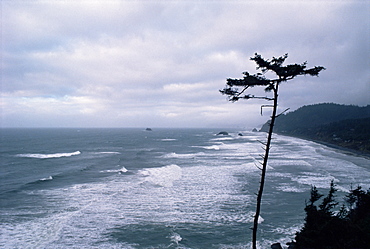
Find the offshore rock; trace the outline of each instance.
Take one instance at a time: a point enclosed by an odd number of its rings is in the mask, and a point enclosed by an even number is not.
[[[218,135],[229,135],[228,132],[224,131],[222,131],[217,134]]]

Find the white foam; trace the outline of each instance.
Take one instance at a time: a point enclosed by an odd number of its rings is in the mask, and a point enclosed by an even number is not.
[[[339,180],[330,175],[326,175],[321,173],[315,173],[305,172],[304,175],[295,177],[292,177],[292,180],[298,182],[299,184],[303,184],[312,186],[316,186],[318,188],[328,188],[331,181],[334,180],[335,184]]]
[[[152,224],[160,222],[166,224],[190,223],[213,224],[238,223],[245,224],[253,222],[253,212],[249,212],[243,209],[250,205],[252,196],[240,193],[240,189],[245,186],[245,180],[241,181],[235,180],[235,175],[246,172],[245,167],[240,165],[215,167],[202,165],[181,168],[173,164],[162,167],[154,168],[146,168],[127,177],[120,177],[116,174],[108,177],[105,182],[80,184],[61,188],[45,189],[35,192],[43,195],[46,200],[54,207],[45,219],[36,219],[25,224],[20,224],[9,227],[0,227],[0,233],[8,235],[0,236],[0,245],[7,243],[5,248],[62,248],[66,245],[73,245],[83,248],[92,248],[98,243],[102,243],[102,235],[108,233],[114,227],[120,227],[129,224]],[[173,231],[167,241],[171,241],[173,247],[185,240],[182,235]],[[102,248],[114,248],[114,245],[100,244]],[[121,248],[130,248],[124,241]],[[231,213],[233,206],[236,210],[235,214]],[[260,217],[260,222],[264,221]]]
[[[220,146],[218,145],[211,145],[209,146],[192,146],[190,147],[198,148],[202,148],[208,150],[220,150]],[[224,143],[219,142],[222,144]]]
[[[104,170],[99,172],[104,173],[119,173],[119,174],[128,172],[128,171],[125,167],[121,167],[123,168],[118,169]]]
[[[44,159],[55,158],[65,157],[69,157],[81,154],[81,152],[79,151],[74,151],[76,152],[68,153],[63,153],[45,154],[20,154],[16,155],[19,157],[32,158]]]
[[[218,138],[210,139],[213,141],[223,141],[230,140],[234,140],[234,138],[230,137],[222,137]]]
[[[124,167],[122,167],[119,171],[120,173],[124,173],[129,171]]]
[[[257,168],[262,166],[259,164],[257,163],[259,162],[249,162],[251,163],[246,163],[242,164],[243,167],[248,170],[253,171],[260,170]]]
[[[180,236],[181,235],[175,232],[172,232],[168,238],[172,241],[171,242],[175,243],[177,246],[181,240],[182,242],[182,237]]]
[[[277,189],[284,192],[301,193],[306,192],[307,188],[298,188],[294,186],[290,185],[292,184],[287,184],[283,183],[285,184],[281,184],[275,188]]]
[[[200,144],[196,144],[204,153],[193,153],[183,154],[179,153],[163,154],[161,162],[163,166],[175,162],[182,167],[176,165],[142,169],[138,174],[118,175],[128,169],[118,165],[112,165],[105,171],[114,173],[104,177],[105,181],[71,185],[59,188],[32,190],[35,195],[41,194],[49,209],[35,211],[34,219],[30,220],[27,212],[19,209],[6,210],[6,215],[20,217],[25,214],[27,220],[21,223],[7,223],[0,226],[0,247],[7,248],[64,248],[69,246],[83,248],[92,248],[98,245],[102,248],[136,248],[140,245],[122,241],[116,243],[105,236],[115,228],[120,228],[129,225],[164,224],[168,225],[185,224],[218,225],[227,227],[239,224],[244,229],[248,229],[253,221],[255,197],[253,194],[257,189],[258,170],[252,160],[264,151],[259,143],[244,141],[251,140],[250,136],[244,136],[232,141],[204,141]],[[271,203],[274,191],[299,192],[302,187],[307,193],[312,182],[321,182],[326,189],[334,175],[343,185],[364,178],[361,182],[370,182],[369,172],[362,167],[346,162],[347,155],[342,161],[332,158],[327,158],[317,153],[308,155],[302,143],[296,151],[290,143],[273,146],[270,164],[275,167],[268,172],[270,179],[277,182],[270,195],[266,195],[265,203]],[[261,213],[265,220],[260,217],[259,222],[264,222],[261,227],[267,227],[265,231],[266,237],[259,242],[260,248],[267,248],[274,242],[287,242],[294,237],[294,229],[288,230],[291,223],[282,225],[278,220],[274,226],[283,227],[272,232],[279,238],[268,242],[273,227],[270,227],[271,213]],[[162,236],[168,236],[163,243],[172,243],[171,248],[186,248],[180,243],[190,239],[174,230]],[[218,248],[236,249],[249,248],[245,244],[214,245]],[[149,151],[153,148],[138,148],[133,151]],[[304,198],[298,209],[303,212]],[[280,142],[283,138],[278,137],[274,142]],[[109,152],[99,156],[111,156]],[[295,176],[295,181],[287,182]],[[252,137],[263,136],[258,133]],[[307,170],[315,173],[303,173]],[[45,218],[36,217],[45,214]],[[289,155],[288,160],[283,154]],[[285,193],[287,197],[292,193]],[[296,164],[302,167],[295,168]],[[285,165],[290,167],[279,167]]]
[[[46,181],[53,180],[53,178],[54,177],[50,176],[46,178],[41,178],[40,181]]]
[[[245,212],[239,213],[230,213],[219,216],[213,216],[209,217],[214,221],[217,221],[223,223],[234,223],[232,222],[239,223],[253,223],[254,219],[255,213],[251,211],[250,211],[246,213]],[[264,220],[260,215],[258,219],[258,224],[261,224]]]
[[[220,146],[216,145],[212,145],[210,146],[205,146],[202,148],[209,150],[220,150]]]
[[[24,222],[20,225],[17,225],[8,223],[1,226],[0,231],[0,245],[2,245],[6,248],[45,248],[49,247],[50,243],[58,239],[61,233],[63,228],[70,219],[77,211],[62,213],[58,214],[54,214],[52,218],[41,218],[37,219],[37,222],[32,221],[32,220]]]
[[[313,166],[309,163],[303,160],[295,159],[297,160],[292,160],[276,159],[274,158],[269,161],[270,166],[271,165],[278,166],[306,166],[310,167]]]
[[[113,152],[110,151],[106,151],[108,152],[95,152],[92,154],[122,154],[120,152],[116,152],[112,151]]]
[[[181,178],[182,174],[182,169],[177,165],[173,164],[171,165],[170,165],[158,168],[147,168],[139,171],[138,174],[145,177],[145,181],[157,185],[165,187],[172,187],[175,180],[179,180]]]
[[[251,211],[247,213],[247,218],[246,222],[248,223],[252,223],[254,221],[255,213]],[[258,224],[262,224],[260,223],[264,222],[264,218],[261,218],[263,217],[259,215],[258,220]]]
[[[219,143],[218,145],[221,150],[227,150],[234,151],[233,153],[236,155],[247,155],[253,153],[259,152],[260,154],[262,151],[262,150],[258,144],[257,147],[255,143],[248,143],[244,142],[242,143],[233,143],[229,144],[225,143]]]
[[[194,158],[200,156],[205,156],[206,154],[202,152],[195,153],[181,154],[176,153],[172,152],[174,153],[169,153],[162,156],[164,158]]]
[[[302,228],[303,224],[298,224],[288,227],[279,227],[272,229],[272,231],[278,234],[289,235],[293,235]]]
[[[172,141],[176,141],[178,139],[162,139],[159,141],[165,141],[163,142]]]

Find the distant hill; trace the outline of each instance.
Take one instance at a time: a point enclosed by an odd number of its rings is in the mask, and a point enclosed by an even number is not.
[[[276,120],[274,131],[275,133],[299,137],[327,143],[359,151],[370,154],[370,105],[362,107],[351,105],[342,105],[330,103],[324,103],[300,107],[295,111],[279,116]],[[261,131],[268,131],[268,123],[266,123],[262,126]]]

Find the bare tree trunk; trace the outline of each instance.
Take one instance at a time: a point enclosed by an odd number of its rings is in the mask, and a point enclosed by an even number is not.
[[[265,154],[263,158],[263,162],[261,172],[261,177],[259,190],[257,196],[256,212],[255,214],[253,228],[252,243],[253,249],[257,249],[257,237],[258,219],[260,215],[261,207],[261,203],[264,186],[267,165],[271,144],[273,129],[276,117],[277,110],[278,96],[278,83],[276,83],[276,85],[273,90],[274,94],[273,104],[273,108],[269,129],[266,146],[265,149]]]

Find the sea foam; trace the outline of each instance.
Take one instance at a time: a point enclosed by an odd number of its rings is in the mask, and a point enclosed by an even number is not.
[[[49,181],[54,179],[52,178],[54,177],[50,176],[46,178],[41,178],[40,181]]]
[[[62,153],[44,154],[18,154],[17,157],[33,158],[44,159],[56,158],[65,157],[69,157],[81,154],[81,152],[79,151],[74,151],[76,152],[68,153]]]
[[[194,158],[200,156],[205,156],[206,154],[202,152],[195,153],[181,154],[176,153],[172,152],[174,153],[169,153],[162,156],[164,158]]]
[[[190,147],[198,148],[202,148],[208,150],[220,150],[220,146],[218,145],[211,145],[209,146],[192,146]],[[223,144],[222,142],[221,144]]]
[[[104,152],[95,152],[92,154],[122,154],[120,152],[108,151]]]
[[[105,170],[99,172],[103,173],[119,173],[119,174],[128,172],[128,170],[124,167],[123,167],[119,169]]]
[[[178,165],[172,164],[173,165],[168,165],[163,167],[157,168],[147,168],[139,171],[138,174],[145,177],[145,181],[157,185],[165,187],[172,187],[173,185],[173,181],[180,179],[182,175],[182,170]]]
[[[182,241],[182,239],[181,235],[175,232],[172,232],[168,238],[170,238],[171,242],[175,243],[178,247],[180,241]],[[170,247],[172,245],[171,243]]]

